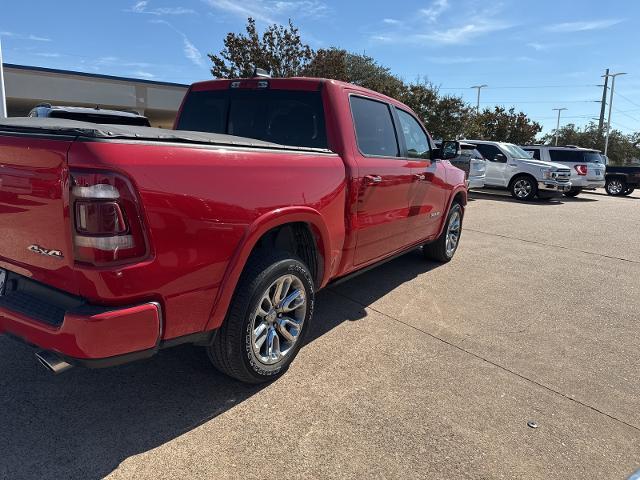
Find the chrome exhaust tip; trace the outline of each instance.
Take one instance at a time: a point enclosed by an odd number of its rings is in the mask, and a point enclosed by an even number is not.
[[[48,351],[38,351],[35,355],[40,364],[44,366],[47,370],[55,375],[62,373],[72,368],[72,365],[62,360],[59,356],[52,352]]]

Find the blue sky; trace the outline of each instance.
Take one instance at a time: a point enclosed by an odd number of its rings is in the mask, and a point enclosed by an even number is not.
[[[336,0],[174,0],[48,1],[24,0],[20,2],[5,2],[0,17],[0,28],[5,62],[185,83],[210,77],[207,53],[220,51],[225,33],[242,30],[248,15],[256,18],[261,28],[270,23],[284,23],[290,17],[301,31],[304,40],[314,48],[336,46],[371,55],[407,81],[425,77],[441,87],[443,93],[458,94],[475,104],[475,92],[470,85],[488,84],[482,93],[482,106],[497,104],[519,108],[544,125],[546,131],[555,127],[555,107],[566,107],[562,122],[582,124],[599,115],[602,74],[606,67],[630,74],[617,78],[612,125],[626,133],[640,130],[640,64],[638,60],[640,2],[628,0],[595,1],[511,0],[340,1]]]

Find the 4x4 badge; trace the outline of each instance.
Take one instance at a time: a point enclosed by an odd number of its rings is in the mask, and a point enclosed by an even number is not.
[[[37,245],[30,245],[28,248],[29,251],[40,254],[46,256],[63,259],[64,257],[61,251],[57,250],[52,250],[41,247]]]

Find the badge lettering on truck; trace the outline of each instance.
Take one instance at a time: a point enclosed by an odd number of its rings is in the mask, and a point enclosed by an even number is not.
[[[32,252],[42,255],[62,259],[64,257],[61,251],[57,250],[52,250],[41,247],[37,245],[30,245],[27,249]]]

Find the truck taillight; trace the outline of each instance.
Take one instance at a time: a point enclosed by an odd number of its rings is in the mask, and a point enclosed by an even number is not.
[[[139,202],[130,182],[124,176],[111,172],[98,172],[73,170],[71,174],[71,184],[70,201],[72,214],[74,251],[76,261],[99,266],[142,259],[148,255],[148,249]]]
[[[586,176],[587,174],[587,169],[588,169],[587,165],[581,164],[583,165],[575,165],[575,169],[580,176]]]

